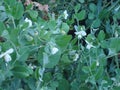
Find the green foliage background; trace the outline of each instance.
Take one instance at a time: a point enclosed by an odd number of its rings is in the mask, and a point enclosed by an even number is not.
[[[4,57],[0,57],[0,90],[119,90],[120,88],[120,0],[35,0],[43,5],[47,4],[49,6],[49,10],[46,14],[44,11],[41,11],[34,7],[32,9],[32,4],[25,6],[24,4],[25,0],[17,1],[19,0],[0,0],[0,55],[1,55],[12,47],[15,51],[9,56],[13,59],[7,63]],[[66,10],[68,15],[67,19],[65,19],[64,11]],[[32,22],[32,26],[29,26],[31,22],[26,22],[26,18]],[[47,15],[47,20],[43,19],[44,15]],[[79,32],[83,31],[87,34],[83,35]],[[81,38],[77,37],[81,34]],[[79,33],[78,36],[75,32]],[[73,32],[70,34],[68,33]]]

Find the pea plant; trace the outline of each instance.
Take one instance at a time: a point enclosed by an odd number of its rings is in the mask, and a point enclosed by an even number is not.
[[[119,24],[120,16],[120,0],[97,0],[99,1],[93,0],[57,0],[40,0],[35,1],[31,0],[1,0],[0,3],[0,90],[120,90],[120,71],[119,67],[120,61],[120,22]]]

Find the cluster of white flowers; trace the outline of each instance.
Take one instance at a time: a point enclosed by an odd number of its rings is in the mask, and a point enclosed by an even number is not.
[[[78,39],[80,39],[84,36],[86,36],[86,32],[82,30],[82,31],[75,32],[76,35],[78,35]]]
[[[33,26],[32,25],[32,21],[30,19],[26,18],[25,21],[25,22],[29,24],[28,28],[29,27]]]
[[[8,50],[0,55],[0,59],[1,58],[3,57],[6,62],[10,62],[12,59],[10,55],[10,54],[14,52],[14,49],[12,48]]]
[[[78,36],[78,39],[80,39],[85,36],[87,35],[85,31],[85,27],[84,26],[80,26],[80,27],[75,25],[74,27],[76,31],[75,34],[76,35]]]
[[[64,19],[67,19],[68,15],[67,10],[66,10],[62,13],[64,13]]]

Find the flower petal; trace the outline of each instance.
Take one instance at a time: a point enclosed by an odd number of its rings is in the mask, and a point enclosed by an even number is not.
[[[68,16],[67,11],[66,9],[64,12],[64,17],[66,20]]]
[[[59,50],[58,48],[54,47],[53,47],[51,51],[51,52],[53,55],[57,53]]]
[[[10,62],[12,59],[10,55],[8,54],[7,53],[4,57],[4,58],[6,62]]]
[[[33,26],[32,25],[32,21],[30,19],[26,18],[25,21],[25,22],[29,24],[29,27]]]

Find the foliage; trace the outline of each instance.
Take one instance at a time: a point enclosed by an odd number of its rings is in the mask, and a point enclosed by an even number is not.
[[[119,24],[120,16],[120,0],[58,0],[39,0],[26,2],[25,0],[1,0],[0,3],[0,74],[0,90],[89,90],[120,90],[120,65],[120,22]]]

